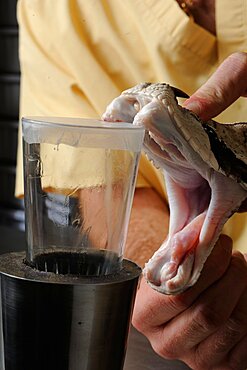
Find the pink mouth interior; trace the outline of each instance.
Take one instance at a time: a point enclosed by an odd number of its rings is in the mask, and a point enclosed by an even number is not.
[[[246,197],[246,192],[239,183],[224,175],[219,171],[214,169],[202,159],[199,152],[200,142],[197,150],[192,148],[180,130],[181,122],[177,122],[172,106],[165,107],[159,100],[144,95],[131,97],[124,95],[117,98],[111,103],[103,116],[104,120],[133,122],[134,125],[143,124],[146,129],[144,144],[144,150],[157,168],[164,170],[166,186],[170,209],[170,221],[168,237],[146,265],[144,271],[144,275],[154,289],[167,294],[178,294],[194,284],[198,278],[205,262],[218,238],[225,222],[238,208]],[[187,125],[186,119],[182,124]]]
[[[146,142],[148,155],[160,168],[164,168],[165,172],[166,187],[170,206],[170,221],[168,237],[146,265],[144,271],[145,276],[153,288],[168,294],[176,294],[182,292],[197,281],[204,264],[219,236],[225,222],[240,205],[246,197],[246,191],[236,182],[216,171],[204,163],[203,177],[183,156],[178,147],[170,143],[161,142],[151,133],[152,137],[146,138]],[[168,147],[169,153],[165,152]]]
[[[193,271],[193,267],[195,263],[195,257],[196,251],[200,238],[201,231],[206,217],[211,197],[211,190],[209,185],[206,180],[195,171],[188,163],[174,144],[170,143],[162,143],[162,148],[154,140],[155,136],[151,133],[152,137],[148,139],[148,147],[152,152],[151,156],[154,160],[154,162],[165,161],[168,171],[166,171],[166,184],[170,208],[170,218],[169,235],[164,243],[151,259],[145,269],[145,273],[146,277],[150,283],[158,287],[164,285],[169,286],[172,290],[173,279],[176,278],[180,266],[184,264],[188,264],[187,259],[190,261],[190,269],[186,271],[186,280],[190,278]],[[185,276],[181,276],[182,280]]]

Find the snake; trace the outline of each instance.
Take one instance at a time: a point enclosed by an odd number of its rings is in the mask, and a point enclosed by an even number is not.
[[[168,235],[159,248],[145,265],[143,275],[152,288],[163,294],[174,295],[182,293],[197,282],[203,269],[204,264],[211,253],[218,239],[227,220],[236,212],[247,197],[247,123],[243,122],[233,123],[220,123],[214,120],[203,121],[196,114],[179,104],[180,98],[190,97],[181,90],[166,83],[153,83],[145,82],[123,91],[120,95],[111,101],[101,119],[112,122],[130,122],[134,125],[141,125],[145,127],[143,149],[149,159],[164,175],[170,214]]]

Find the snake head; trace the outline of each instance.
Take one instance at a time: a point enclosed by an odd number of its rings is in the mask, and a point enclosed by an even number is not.
[[[168,97],[167,92],[172,95],[173,99],[177,97],[184,98],[190,98],[186,93],[179,89],[171,86],[165,83],[154,84],[147,82],[142,83],[134,87],[123,91],[121,95],[116,98],[110,103],[102,117],[103,120],[113,122],[121,121],[124,122],[133,122],[136,115],[139,112],[147,105],[157,99],[157,103],[163,99]]]
[[[194,114],[178,104],[177,97],[188,98],[187,94],[180,90],[163,83],[153,84],[145,82],[125,91],[108,106],[103,118],[111,120],[127,120],[135,125],[143,125],[146,129],[143,148],[148,157],[164,174],[170,210],[170,220],[168,237],[146,265],[143,274],[153,289],[166,294],[178,294],[195,284],[199,277],[205,262],[210,254],[219,236],[226,221],[240,206],[247,196],[247,156],[246,137],[247,123],[223,125],[214,121],[203,122]]]

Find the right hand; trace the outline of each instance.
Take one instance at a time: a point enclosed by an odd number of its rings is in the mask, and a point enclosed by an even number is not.
[[[143,278],[137,294],[135,307],[133,315],[133,325],[149,339],[155,351],[161,356],[168,359],[180,359],[195,370],[245,370],[247,365],[247,262],[242,254],[238,252],[232,253],[232,246],[230,238],[222,235],[205,264],[203,271],[197,283],[182,294],[175,296],[167,296],[152,290]]]

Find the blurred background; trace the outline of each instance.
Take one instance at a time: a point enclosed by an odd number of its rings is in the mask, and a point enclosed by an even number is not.
[[[16,161],[19,111],[20,70],[18,54],[18,26],[16,14],[16,10],[17,0],[0,0],[0,254],[7,252],[25,250],[25,238],[24,231],[25,227],[24,218],[24,200],[16,199],[14,195],[15,187]]]
[[[24,205],[23,200],[16,199],[14,195],[16,166],[17,139],[18,133],[19,105],[20,71],[18,53],[18,27],[16,15],[16,6],[17,0],[0,0],[0,226],[9,227],[16,230],[24,231]]]

